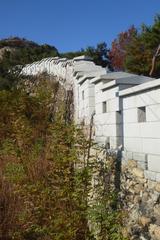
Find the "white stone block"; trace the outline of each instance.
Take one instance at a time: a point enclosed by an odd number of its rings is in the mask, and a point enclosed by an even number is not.
[[[105,145],[106,139],[105,137],[100,136],[96,136],[95,139],[95,141],[101,145]]]
[[[131,109],[127,109],[123,111],[123,118],[124,124],[127,123],[137,123],[137,109],[135,108]]]
[[[159,172],[160,174],[160,155],[148,155],[148,170],[156,172]]]
[[[118,125],[114,124],[110,125],[110,124],[106,125],[103,125],[103,135],[106,136],[110,136],[117,137],[122,136],[121,130],[119,129]]]
[[[160,104],[153,104],[155,105],[150,105],[146,107],[146,111],[147,121],[150,121],[148,122],[153,121],[160,122]]]
[[[143,153],[143,143],[141,138],[132,138],[124,137],[124,148],[126,151],[137,152]]]
[[[146,162],[147,160],[147,155],[145,153],[141,153],[133,152],[133,159],[141,162]]]
[[[103,125],[98,125],[100,124],[96,125],[95,126],[95,133],[97,137],[103,136]]]
[[[122,152],[124,152],[124,156],[126,160],[132,160],[133,158],[133,152],[127,151],[126,149]]]
[[[160,138],[160,121],[158,122],[147,122],[138,124],[140,129],[140,136],[144,138]]]
[[[160,139],[144,138],[140,141],[142,141],[142,152],[150,154],[156,154],[160,155]]]
[[[132,138],[136,137],[140,137],[141,135],[140,128],[140,124],[134,123],[125,123],[123,127],[124,131],[124,136],[127,137],[134,137]]]
[[[150,105],[160,103],[160,96],[159,98],[160,91],[149,89],[150,90],[144,93],[140,92],[137,96],[136,94],[137,102],[137,107]]]
[[[105,113],[97,114],[97,109],[95,109],[96,111],[95,119],[95,123],[98,125],[99,124],[104,124],[102,125],[108,124],[112,124],[110,125],[115,124],[116,124],[116,114],[115,112]]]
[[[116,98],[108,100],[107,103],[109,113],[110,112],[115,111],[119,111],[120,109],[119,98],[116,97]]]
[[[144,170],[144,172],[145,178],[153,181],[156,181],[156,173],[148,170]]]
[[[95,90],[94,86],[89,86],[89,96],[93,96],[94,98],[95,94]]]
[[[116,97],[116,93],[120,90],[119,89],[117,85],[116,87],[109,89],[106,91],[101,91],[100,89],[101,95],[102,93],[102,98],[106,100],[113,99]]]
[[[125,97],[123,101],[123,105],[124,109],[133,108],[138,107],[151,105],[155,105],[159,103],[160,103],[160,89],[156,89],[156,90],[149,89],[148,91],[144,93],[140,92],[137,94],[133,96],[130,95]]]
[[[156,173],[156,182],[160,182],[160,173]]]
[[[94,107],[95,110],[95,98],[93,97],[89,97],[88,99],[89,103],[89,107],[90,106]]]
[[[123,109],[125,110],[126,109],[135,108],[137,104],[136,103],[136,98],[133,96],[130,96],[123,98]]]
[[[98,114],[102,114],[102,103],[99,103],[95,105],[96,112],[97,116]]]
[[[145,170],[149,169],[148,168],[147,163],[146,162],[138,161],[137,160],[137,164],[138,168]]]

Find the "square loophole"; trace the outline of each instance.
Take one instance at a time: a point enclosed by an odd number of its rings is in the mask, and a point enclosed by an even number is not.
[[[107,112],[107,102],[105,101],[103,102],[102,103],[102,112],[105,113]]]
[[[146,107],[139,107],[138,110],[138,122],[146,122]]]

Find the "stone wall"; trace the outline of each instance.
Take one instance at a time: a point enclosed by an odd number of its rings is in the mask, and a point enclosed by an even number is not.
[[[126,160],[133,159],[137,161],[138,166],[144,169],[145,177],[153,181],[160,181],[160,95],[160,79],[156,80],[148,77],[122,72],[108,72],[107,69],[97,66],[88,58],[84,56],[80,56],[71,60],[64,58],[47,58],[37,62],[27,65],[23,68],[22,73],[28,75],[34,75],[42,73],[46,71],[48,74],[53,76],[63,85],[65,89],[73,89],[74,95],[74,118],[76,124],[84,123],[87,129],[89,126],[92,116],[94,115],[95,142],[96,142],[100,145],[107,145],[111,150],[119,148],[121,146],[124,151],[124,157]]]
[[[95,111],[94,119],[95,139],[97,143],[104,144],[107,142],[109,147],[114,149],[122,145],[124,149],[123,161],[120,184],[121,188],[120,195],[124,209],[124,211],[127,215],[127,220],[125,224],[124,233],[130,233],[130,240],[160,240],[160,146],[160,79],[156,80],[149,78],[121,72],[109,73],[104,68],[98,67],[84,56],[70,60],[55,58],[50,58],[25,66],[21,73],[28,75],[36,75],[45,72],[55,77],[67,88],[73,88],[74,92],[74,115],[76,123],[85,122],[86,132],[88,134],[87,124],[89,123],[94,111]],[[138,122],[137,108],[145,106],[146,110],[145,122]],[[103,111],[103,103],[106,102],[106,111]]]
[[[128,162],[122,166],[121,189],[121,193],[120,193],[123,206],[127,216],[124,230],[124,234],[129,233],[131,240],[160,240],[160,182],[153,181],[145,178],[144,170],[138,167],[136,161],[132,160],[128,160]]]
[[[132,88],[132,92],[127,95],[123,95],[122,101],[123,109],[123,133],[124,149],[126,153],[126,158],[137,160],[139,166],[140,166],[145,170],[145,174],[149,179],[154,180],[160,181],[160,128],[160,86],[156,88],[152,88],[153,83],[159,83],[160,85],[160,80],[155,80],[150,83],[146,83],[136,87]],[[143,88],[148,85],[152,85],[147,89],[143,90]]]
[[[98,77],[100,78],[95,78],[91,81],[95,86],[95,117],[96,141],[101,144],[105,144],[107,142],[111,149],[115,149],[120,146],[124,146],[124,135],[123,126],[124,122],[123,117],[123,104],[122,99],[124,98],[119,97],[119,93],[123,92],[123,90],[127,89],[131,89],[137,85],[144,85],[141,84],[153,79],[147,77],[139,76],[133,74],[122,72],[111,72],[104,75]],[[104,112],[103,105],[105,105],[105,110]],[[132,137],[131,141],[135,141]],[[134,147],[134,143],[132,143],[133,147]]]

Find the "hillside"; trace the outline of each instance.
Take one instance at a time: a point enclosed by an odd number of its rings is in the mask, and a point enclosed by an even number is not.
[[[32,41],[30,41],[24,38],[13,37],[9,38],[0,40],[0,59],[2,64],[14,65],[19,64],[24,64],[39,60],[45,57],[55,56],[59,55],[59,53],[57,49],[53,46],[48,45],[46,44],[40,45]]]
[[[40,60],[43,58],[48,57],[53,57],[58,56],[65,57],[71,59],[78,56],[82,55],[86,55],[92,57],[94,62],[98,65],[105,67],[109,64],[108,53],[109,51],[105,42],[100,43],[95,47],[88,47],[79,51],[60,53],[59,52],[56,48],[56,47],[46,44],[40,45],[32,41],[30,41],[24,38],[13,37],[9,38],[0,40],[0,59],[2,63],[7,61],[8,62],[13,66],[17,64],[25,64]]]
[[[13,86],[18,76],[14,76],[13,72],[11,70],[13,66],[20,65],[25,65],[25,64],[40,60],[47,57],[52,57],[59,56],[59,53],[57,49],[53,46],[48,45],[46,44],[40,45],[32,41],[27,40],[27,39],[15,37],[14,37],[9,38],[0,40],[0,89],[7,89]]]
[[[15,37],[11,37],[9,38],[8,38],[0,40],[0,48],[7,47],[5,46],[10,47],[15,47],[13,48],[18,47],[19,49],[19,47],[23,48],[24,47],[36,47],[39,45],[35,43],[36,42],[30,41],[24,38]]]

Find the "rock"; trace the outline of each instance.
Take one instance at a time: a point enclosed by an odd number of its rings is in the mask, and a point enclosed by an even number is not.
[[[151,238],[147,238],[143,236],[140,236],[140,240],[149,240]]]
[[[160,192],[160,183],[157,183],[155,186],[155,191]]]
[[[127,231],[130,237],[129,240],[160,240],[160,183],[155,181],[155,177],[152,172],[138,168],[135,161],[129,159],[126,169],[123,171],[122,169],[122,183],[121,181],[122,186],[121,190],[122,190],[121,196],[124,197],[120,199],[123,201],[124,207],[129,214],[128,218],[125,225]],[[150,179],[145,177],[146,173],[152,176]]]
[[[158,205],[157,204],[154,208],[154,214],[159,216],[160,218],[160,206]]]
[[[135,224],[135,225],[131,227],[132,235],[135,237],[140,237],[141,230],[139,226],[140,225]]]
[[[138,195],[134,197],[134,204],[140,203],[141,199],[142,198]]]
[[[153,239],[158,240],[160,240],[160,226],[159,226],[155,224],[150,224],[149,231],[151,235],[153,238]]]
[[[144,170],[144,174],[146,179],[148,179],[152,181],[156,181],[156,174],[153,172],[148,170]]]
[[[137,166],[137,162],[134,160],[128,160],[128,168],[130,169],[138,167]]]
[[[134,224],[138,222],[139,216],[139,212],[137,208],[136,208],[132,210],[132,216],[130,216],[130,221],[131,219],[132,224],[132,226],[134,222]],[[133,227],[134,227],[135,226],[133,226]]]
[[[122,228],[122,233],[123,237],[127,238],[128,236],[128,232],[129,232],[126,228]]]
[[[145,183],[147,183],[147,179],[143,178],[139,178],[139,183],[147,184]]]
[[[152,237],[154,234],[154,233],[156,226],[155,224],[150,224],[149,229],[149,231]]]
[[[143,184],[136,184],[134,188],[134,190],[136,194],[140,193],[143,189]]]
[[[133,167],[132,172],[136,177],[140,178],[144,178],[144,171],[142,169],[134,168]]]
[[[160,226],[159,226],[155,228],[155,232],[154,233],[157,240],[160,240]]]
[[[151,219],[147,217],[143,216],[142,215],[139,219],[139,223],[144,227],[148,225],[149,225],[149,224],[151,221]]]
[[[152,198],[153,203],[159,203],[160,195],[159,193],[154,191],[151,195],[151,200]]]
[[[156,182],[149,180],[148,181],[148,188],[151,190],[155,189],[156,185]]]
[[[149,196],[148,192],[144,192],[142,198],[143,196],[143,201],[146,202],[148,201],[149,197]]]

